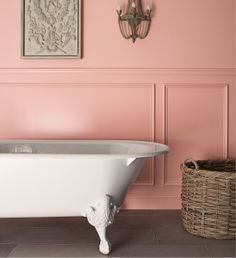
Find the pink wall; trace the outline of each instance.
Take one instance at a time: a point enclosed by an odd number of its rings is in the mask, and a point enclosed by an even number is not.
[[[178,167],[185,158],[191,156],[197,159],[236,157],[235,120],[236,115],[235,68],[235,0],[153,0],[154,11],[150,33],[145,40],[138,40],[135,44],[122,38],[119,31],[115,9],[117,4],[117,0],[83,0],[83,59],[67,60],[24,60],[20,58],[20,0],[0,1],[0,29],[1,33],[0,50],[0,139],[19,138],[87,138],[140,139],[168,143],[173,148],[169,156],[147,161],[145,168],[128,195],[125,208],[178,208],[180,204],[180,191],[181,175]]]

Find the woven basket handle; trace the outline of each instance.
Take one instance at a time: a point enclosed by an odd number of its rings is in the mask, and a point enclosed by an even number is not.
[[[186,163],[188,162],[192,162],[194,164],[196,172],[197,171],[199,170],[199,167],[196,161],[192,158],[188,158],[186,159],[185,159],[184,163],[183,163],[185,168],[188,168]]]

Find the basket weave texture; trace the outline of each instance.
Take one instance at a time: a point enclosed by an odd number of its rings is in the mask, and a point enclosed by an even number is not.
[[[195,161],[191,159],[187,159],[181,166],[182,174],[182,192],[181,196],[182,200],[182,221],[183,225],[188,232],[192,234],[208,238],[223,239],[232,239],[236,237],[236,160],[203,160]]]

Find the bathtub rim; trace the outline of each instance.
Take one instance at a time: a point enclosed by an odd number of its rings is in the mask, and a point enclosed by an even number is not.
[[[118,139],[112,140],[95,140],[81,139],[83,140],[75,139],[76,140],[70,139],[45,139],[47,140],[41,139],[9,139],[0,140],[0,144],[38,144],[36,143],[51,144],[55,143],[62,144],[71,144],[88,143],[92,144],[96,143],[113,144],[121,143],[130,144],[142,144],[155,146],[160,148],[160,150],[154,152],[132,153],[123,154],[117,153],[119,154],[113,153],[102,154],[96,153],[89,154],[73,153],[0,153],[0,158],[3,157],[52,157],[57,158],[55,157],[66,158],[90,158],[97,159],[95,158],[112,159],[117,159],[140,158],[145,158],[158,156],[162,154],[168,153],[170,151],[170,147],[168,145],[161,143],[149,141],[129,140],[116,140]]]

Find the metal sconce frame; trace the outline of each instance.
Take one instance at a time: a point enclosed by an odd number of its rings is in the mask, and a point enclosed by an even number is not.
[[[125,13],[122,16],[122,9],[121,0],[119,0],[118,3],[117,11],[118,15],[118,21],[120,29],[122,35],[125,39],[129,39],[132,38],[132,41],[135,42],[137,38],[144,39],[148,34],[150,29],[151,19],[151,5],[150,0],[147,0],[146,10],[146,14],[143,13],[142,6],[142,0],[128,0]]]

